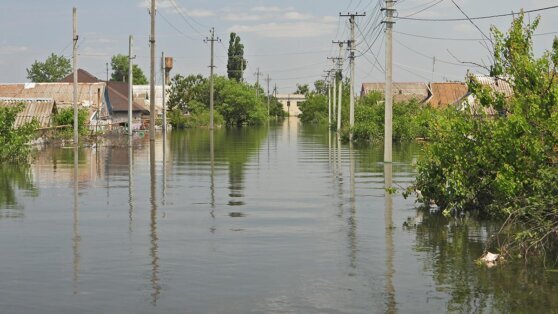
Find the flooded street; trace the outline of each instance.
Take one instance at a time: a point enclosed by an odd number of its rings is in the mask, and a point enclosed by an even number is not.
[[[302,126],[296,118],[269,127],[233,129],[171,131],[166,138],[159,134],[151,150],[149,139],[137,136],[132,147],[109,144],[79,149],[76,160],[73,148],[45,148],[29,168],[0,166],[0,313],[378,313],[503,312],[549,312],[558,310],[558,273],[511,264],[493,269],[478,267],[473,261],[482,254],[483,243],[496,226],[466,218],[448,219],[417,210],[413,199],[404,199],[400,192],[392,195],[384,191],[390,180],[401,191],[414,179],[414,163],[420,152],[419,144],[395,145],[393,165],[383,165],[383,144],[350,147],[341,143],[323,127]]]

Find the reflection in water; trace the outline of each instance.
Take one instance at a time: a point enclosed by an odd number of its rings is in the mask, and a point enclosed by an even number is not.
[[[386,293],[387,297],[386,306],[386,313],[397,313],[397,305],[395,297],[395,288],[393,282],[393,277],[395,272],[393,264],[394,264],[394,243],[393,234],[394,230],[393,223],[393,199],[390,190],[392,186],[392,163],[384,163],[384,177],[385,199],[385,230],[386,252]]]
[[[133,184],[133,150],[132,139],[130,136],[130,142],[128,148],[128,192],[129,214],[129,231],[131,234],[132,230],[132,225],[134,213],[134,207]]]
[[[152,266],[151,280],[152,292],[151,294],[152,298],[152,304],[156,305],[161,293],[161,289],[159,275],[158,239],[157,230],[157,214],[156,191],[156,175],[155,152],[155,141],[150,141],[150,200],[151,206],[150,219],[150,233],[151,241],[150,256],[152,260],[151,264]]]
[[[163,146],[162,153],[163,157],[162,166],[162,203],[163,207],[165,205],[166,195],[166,190],[167,178],[166,174],[167,168],[167,134],[166,130],[163,129],[162,136]]]
[[[210,131],[210,201],[211,209],[210,214],[212,218],[213,222],[212,228],[211,226],[209,230],[213,233],[216,231],[215,218],[214,212],[215,208],[215,163],[214,140],[214,131],[212,128]]]
[[[353,144],[351,143],[349,144],[350,170],[350,215],[348,219],[349,231],[348,235],[350,242],[350,265],[352,268],[356,268],[356,257],[358,249],[357,244],[357,232],[356,209],[355,182],[355,158],[353,148]]]
[[[0,164],[0,219],[5,218],[24,218],[23,206],[19,206],[16,195],[16,190],[23,190],[32,196],[38,196],[38,191],[33,183],[33,177],[28,165],[18,165]]]
[[[72,239],[73,261],[73,293],[78,294],[79,292],[78,287],[81,256],[80,250],[81,238],[79,230],[79,201],[78,194],[79,190],[78,173],[78,147],[79,146],[75,145],[73,151],[74,156],[73,171],[73,235]]]

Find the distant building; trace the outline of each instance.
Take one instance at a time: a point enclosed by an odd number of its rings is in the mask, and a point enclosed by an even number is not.
[[[504,98],[511,98],[513,95],[513,89],[508,79],[488,76],[484,75],[475,74],[471,74],[468,76],[468,80],[474,80],[484,86],[488,87],[494,93],[500,94],[504,96]],[[463,110],[469,110],[472,114],[476,114],[482,112],[489,115],[495,115],[499,113],[492,107],[482,107],[478,99],[474,95],[469,92],[466,97],[460,103],[460,108]],[[504,112],[499,114],[505,114]]]
[[[395,82],[392,84],[393,98],[394,103],[402,102],[407,101],[414,99],[422,103],[426,102],[430,95],[428,86],[426,83],[414,82]],[[362,97],[371,93],[376,92],[383,94],[385,90],[385,82],[378,82],[376,83],[363,83],[361,89],[361,97]]]
[[[0,98],[7,99],[11,102],[22,102],[29,106],[35,106],[40,102],[37,100],[52,100],[56,105],[57,110],[68,108],[73,108],[73,84],[67,83],[21,83],[19,84],[0,84]],[[104,95],[105,95],[105,83],[78,83],[78,104],[79,108],[87,109],[89,113],[89,123],[95,126],[102,115],[108,115],[108,110]]]
[[[141,105],[148,109],[150,108],[150,85],[133,85],[133,96],[136,102]],[[163,102],[162,85],[155,85],[155,105],[156,115],[162,114],[163,108]],[[166,85],[165,87],[167,98],[170,89],[170,85]]]
[[[94,83],[103,83],[106,87],[106,92],[104,95],[104,99],[106,103],[107,111],[106,115],[100,117],[103,119],[110,119],[112,124],[115,124],[127,122],[128,118],[128,111],[129,106],[128,102],[129,96],[129,83],[113,81],[102,81],[85,70],[79,69],[78,72],[78,82],[83,83],[89,82]],[[140,101],[133,100],[132,107],[132,117],[135,129],[141,127],[141,119],[143,115],[149,115],[149,109],[142,105]],[[62,80],[62,82],[73,82],[73,74],[71,74]]]
[[[288,113],[288,116],[299,116],[302,112],[299,107],[299,104],[305,101],[306,100],[306,96],[305,95],[297,94],[277,94],[276,97],[278,101],[282,104],[283,108],[284,111]]]
[[[429,105],[435,108],[441,108],[456,104],[463,99],[468,95],[468,85],[462,82],[449,82],[435,83],[433,82],[428,85],[430,97],[426,101]]]

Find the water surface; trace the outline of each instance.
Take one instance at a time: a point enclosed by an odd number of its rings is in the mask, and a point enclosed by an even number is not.
[[[302,127],[295,118],[279,124],[257,128],[173,131],[164,137],[160,133],[153,144],[146,138],[135,138],[132,147],[109,142],[86,148],[44,148],[34,163],[27,167],[0,166],[0,313],[370,313],[495,312],[558,311],[558,277],[556,273],[514,265],[489,270],[475,266],[474,261],[482,253],[483,243],[495,227],[466,218],[446,219],[415,208],[414,200],[384,192],[386,185],[403,188],[413,181],[415,161],[421,149],[416,143],[394,146],[394,164],[384,166],[382,145],[352,146],[342,144],[322,127]]]

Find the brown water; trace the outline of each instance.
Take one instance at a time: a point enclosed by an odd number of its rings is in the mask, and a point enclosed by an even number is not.
[[[558,312],[558,273],[511,264],[493,269],[478,268],[473,262],[483,251],[483,242],[496,227],[466,218],[448,219],[417,210],[413,200],[384,193],[391,177],[395,187],[406,187],[414,178],[413,164],[421,147],[415,144],[394,146],[394,164],[383,166],[382,144],[356,148],[341,144],[323,128],[301,126],[294,118],[282,124],[259,128],[208,130],[172,131],[165,140],[160,133],[152,146],[147,138],[136,138],[131,148],[107,144],[78,150],[45,148],[30,167],[0,166],[0,313],[389,313],[480,312]]]

